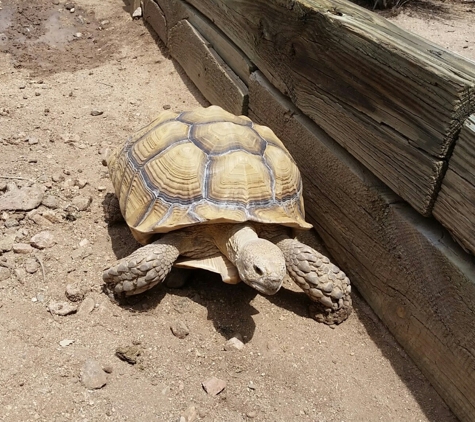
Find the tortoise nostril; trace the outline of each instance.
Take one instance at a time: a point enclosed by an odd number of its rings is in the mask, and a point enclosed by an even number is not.
[[[264,275],[263,274],[263,271],[262,270],[259,266],[255,265],[254,264],[253,268],[256,273],[260,276]]]

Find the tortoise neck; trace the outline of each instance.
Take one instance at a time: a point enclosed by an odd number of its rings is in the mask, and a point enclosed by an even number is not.
[[[258,239],[258,235],[252,225],[248,223],[241,224],[219,224],[213,227],[213,237],[216,245],[221,252],[234,264],[238,258],[239,252],[249,242]]]

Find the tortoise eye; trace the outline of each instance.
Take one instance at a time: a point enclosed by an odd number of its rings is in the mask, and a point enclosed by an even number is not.
[[[263,274],[263,272],[261,268],[256,265],[254,265],[253,268],[256,273],[260,276],[264,275]]]

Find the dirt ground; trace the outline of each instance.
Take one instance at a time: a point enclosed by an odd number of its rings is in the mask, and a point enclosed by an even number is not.
[[[120,307],[102,293],[102,269],[138,247],[123,224],[108,227],[104,221],[103,198],[113,189],[99,155],[105,146],[118,144],[165,108],[180,110],[207,104],[142,21],[132,21],[121,0],[76,0],[70,4],[55,0],[4,0],[0,2],[0,206],[18,187],[26,196],[20,205],[33,210],[0,212],[0,421],[245,421],[456,421],[455,417],[355,290],[353,295],[354,311],[347,321],[333,329],[308,317],[309,299],[290,283],[274,297],[262,297],[245,285],[226,285],[208,273],[198,271],[182,290],[159,286]],[[446,3],[417,3],[391,19],[405,28],[434,39],[439,44],[475,60],[474,5]],[[226,382],[226,388],[216,396],[206,393],[201,384],[214,377]],[[244,340],[243,350],[224,350],[225,343],[238,332]],[[170,326],[181,327],[190,333],[183,340],[173,334]],[[129,359],[131,363],[118,358],[117,349]]]

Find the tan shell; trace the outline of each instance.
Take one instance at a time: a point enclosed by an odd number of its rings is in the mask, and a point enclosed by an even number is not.
[[[216,106],[180,113],[166,111],[112,153],[108,159],[109,173],[119,201],[122,214],[137,240],[145,245],[154,233],[163,233],[200,223],[234,223],[248,221],[277,224],[299,228],[310,228],[311,224],[305,223],[301,176],[296,164],[282,143],[268,127],[257,125],[245,116],[235,116]]]

